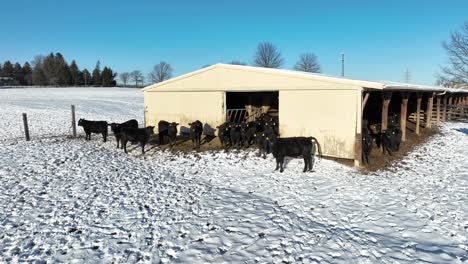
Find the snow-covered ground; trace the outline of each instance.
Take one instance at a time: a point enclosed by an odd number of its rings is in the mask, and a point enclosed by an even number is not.
[[[25,89],[0,89],[0,141],[10,138],[19,138],[24,137],[22,115],[22,113],[27,113],[29,126],[31,137],[46,136],[71,135],[71,104],[75,105],[76,118],[107,120],[113,122],[119,122],[131,118],[136,118],[139,122],[143,122],[143,95],[141,89],[127,88],[27,88]]]
[[[88,119],[124,120],[130,118],[142,119],[142,93],[137,90],[97,89],[59,90],[39,89],[25,92],[17,90],[0,91],[0,132],[3,139],[0,144],[0,262],[31,262],[38,259],[53,262],[99,263],[164,262],[201,263],[212,262],[276,263],[281,262],[328,263],[468,263],[468,125],[460,123],[447,124],[441,128],[442,132],[410,153],[407,158],[387,170],[364,175],[354,169],[329,160],[318,161],[312,173],[302,173],[302,159],[290,160],[284,173],[275,172],[272,156],[265,160],[257,157],[255,151],[173,153],[151,146],[144,156],[136,146],[128,156],[116,148],[113,139],[104,144],[98,135],[88,142],[81,138],[74,140],[63,137],[49,137],[56,132],[67,134],[54,114],[64,113],[63,122],[69,123],[69,104],[74,103]],[[23,110],[34,116],[39,127],[45,127],[54,133],[46,133],[30,142],[22,141],[20,132],[12,132],[22,120],[17,118]],[[116,107],[105,102],[115,102],[126,107]]]

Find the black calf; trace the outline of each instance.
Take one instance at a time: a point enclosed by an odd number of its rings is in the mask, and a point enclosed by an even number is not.
[[[196,122],[190,123],[189,122],[190,130],[190,137],[192,141],[193,147],[195,150],[195,147],[200,147],[201,138],[203,131],[203,123],[198,120],[194,121]]]
[[[86,134],[86,140],[91,140],[91,133],[98,133],[102,134],[104,142],[106,142],[108,133],[108,123],[105,121],[91,121],[83,119],[79,119],[78,124],[78,126],[82,126]]]
[[[255,134],[257,131],[257,122],[251,121],[252,122],[245,123],[241,123],[241,137],[243,146],[248,147],[254,142],[255,138]]]
[[[231,146],[242,146],[241,127],[241,125],[239,124],[232,124],[230,130],[230,136]]]
[[[364,164],[369,164],[369,156],[371,152],[373,139],[370,133],[370,130],[366,127],[368,126],[364,126],[362,130],[362,160]]]
[[[139,142],[142,148],[142,151],[143,155],[145,152],[144,148],[147,143],[148,143],[150,136],[154,134],[154,126],[149,126],[145,128],[130,128],[128,127],[122,128],[121,137],[122,145],[125,152],[127,154],[127,150],[126,146],[128,141],[135,143]]]
[[[221,143],[224,149],[225,147],[225,150],[228,146],[228,144],[231,144],[230,139],[230,130],[232,125],[231,122],[226,122],[219,126],[217,126],[218,132],[218,136]]]
[[[396,127],[390,126],[385,131],[381,133],[381,142],[383,150],[383,153],[387,152],[390,155],[392,155],[392,152],[398,151],[401,143],[401,139],[402,133],[400,129]]]
[[[276,170],[280,169],[280,173],[284,171],[283,164],[284,166],[284,159],[286,156],[295,157],[302,156],[305,164],[303,172],[310,171],[313,169],[314,162],[315,158],[315,151],[317,147],[319,154],[321,158],[321,148],[316,138],[312,137],[292,137],[290,138],[274,138],[271,140],[272,144],[272,153],[276,160]]]
[[[134,119],[132,119],[123,123],[117,124],[119,123],[112,123],[108,125],[111,127],[111,131],[113,132],[117,142],[117,148],[119,148],[119,144],[121,140],[122,134],[122,129],[125,128],[138,128],[138,121]],[[122,144],[120,147],[123,148]]]

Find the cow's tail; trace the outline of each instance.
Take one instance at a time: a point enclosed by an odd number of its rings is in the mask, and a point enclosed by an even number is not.
[[[322,153],[321,146],[317,139],[314,137],[310,137],[311,141],[315,144],[316,144],[318,152],[320,159],[322,159]]]

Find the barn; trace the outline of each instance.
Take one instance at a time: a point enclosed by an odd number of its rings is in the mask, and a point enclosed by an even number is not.
[[[234,121],[248,120],[263,112],[278,117],[280,137],[305,136],[315,136],[321,143],[324,156],[355,160],[358,164],[360,157],[361,126],[363,118],[382,123],[382,128],[386,127],[388,114],[395,111],[401,114],[405,124],[409,116],[417,111],[418,127],[424,124],[424,119],[420,122],[420,113],[430,113],[429,118],[432,118],[434,98],[439,101],[437,106],[446,105],[450,97],[461,103],[467,102],[463,90],[387,82],[379,82],[350,79],[288,70],[224,64],[216,64],[211,66],[144,88],[145,125],[156,125],[161,120],[178,122],[183,130],[187,128],[188,123],[198,119],[205,124],[205,134],[215,133],[216,127],[227,120]],[[433,122],[429,119],[428,126]]]

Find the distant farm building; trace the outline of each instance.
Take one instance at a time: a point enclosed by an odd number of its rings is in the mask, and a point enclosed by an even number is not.
[[[279,129],[281,137],[305,136],[315,136],[322,145],[324,156],[355,160],[359,162],[361,156],[360,151],[362,119],[366,119],[370,122],[381,123],[383,130],[387,125],[388,113],[402,113],[401,126],[405,126],[402,130],[406,132],[406,121],[411,113],[416,118],[415,113],[425,111],[429,116],[421,121],[418,114],[418,126],[429,119],[426,126],[430,127],[435,97],[441,111],[441,99],[445,102],[442,106],[452,99],[466,104],[465,90],[387,82],[379,82],[358,80],[287,70],[235,65],[217,64],[144,88],[145,124],[157,126],[160,120],[174,121],[184,126],[197,119],[207,124],[206,132],[213,132],[217,126],[228,120],[233,121],[248,120],[261,112],[279,116]]]

